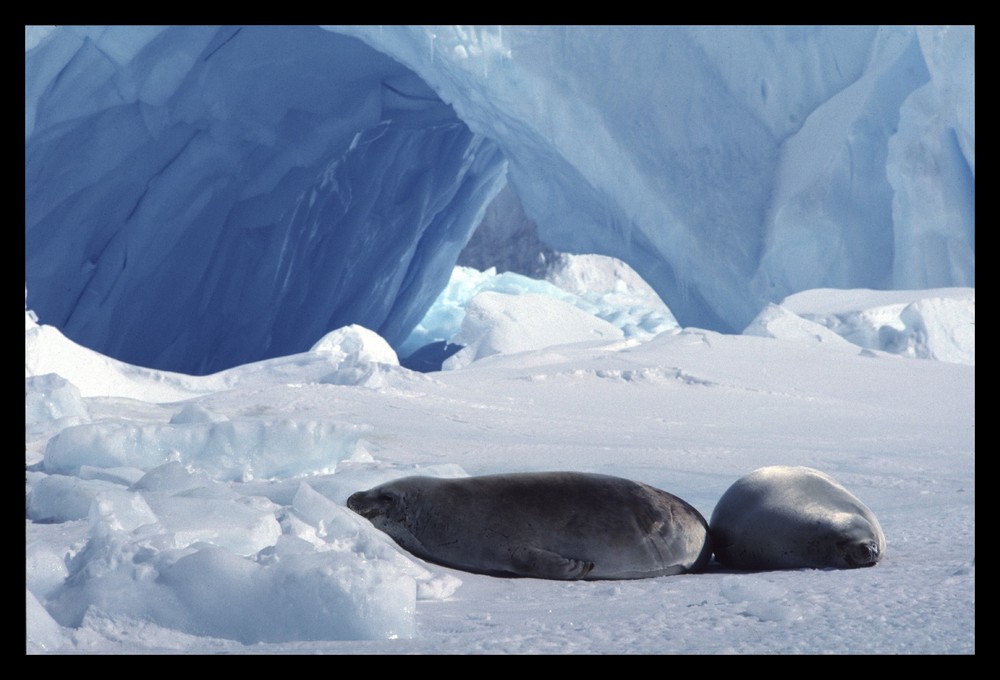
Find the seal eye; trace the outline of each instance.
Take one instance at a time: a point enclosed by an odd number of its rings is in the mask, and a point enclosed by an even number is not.
[[[371,492],[357,492],[349,497],[347,501],[347,507],[369,520],[379,516],[384,516],[396,506],[396,498],[394,494],[384,492],[380,492],[376,494]]]
[[[374,500],[373,506],[377,508],[380,515],[389,520],[399,521],[403,515],[400,511],[400,498],[398,494],[390,491],[381,491]]]

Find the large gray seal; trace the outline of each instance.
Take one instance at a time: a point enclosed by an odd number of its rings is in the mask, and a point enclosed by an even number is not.
[[[713,512],[710,524],[713,545],[717,560],[727,567],[750,570],[813,568],[855,568],[875,565],[885,554],[885,538],[877,518],[867,506],[829,475],[809,467],[773,466],[759,469],[740,479],[725,492]]]
[[[351,495],[346,506],[369,520],[410,553],[434,563],[474,573],[565,580],[635,579],[699,571],[710,559],[711,549],[707,522],[697,510],[678,497],[645,484],[611,476],[572,472],[541,472],[504,474],[454,479],[406,477]]]

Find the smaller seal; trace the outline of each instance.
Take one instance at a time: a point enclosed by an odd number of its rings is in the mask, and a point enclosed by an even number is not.
[[[809,467],[773,466],[759,469],[740,479],[727,490],[714,509],[710,523],[712,541],[717,560],[726,567],[749,570],[813,568],[852,568],[873,566],[885,555],[885,538],[879,522],[869,508],[829,475]]]
[[[635,579],[699,571],[710,559],[711,549],[707,522],[697,510],[678,497],[645,484],[611,476],[572,472],[544,472],[503,474],[454,479],[409,476],[351,495],[346,506],[369,520],[413,555],[440,565],[486,575],[568,580]]]

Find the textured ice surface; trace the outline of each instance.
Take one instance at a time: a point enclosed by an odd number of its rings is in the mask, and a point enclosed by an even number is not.
[[[363,26],[359,27],[68,27],[25,30],[26,279],[31,309],[71,339],[133,364],[199,373],[306,350],[329,330],[356,323],[379,333],[397,350],[445,286],[458,255],[502,186],[512,188],[523,211],[511,209],[511,221],[533,220],[545,250],[612,255],[628,263],[653,287],[682,325],[738,332],[767,304],[804,289],[974,286],[975,139],[974,27]]]

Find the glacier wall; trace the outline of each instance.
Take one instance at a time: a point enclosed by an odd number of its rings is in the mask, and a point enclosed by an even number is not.
[[[653,286],[681,324],[739,331],[768,303],[806,289],[974,286],[974,27],[437,27],[309,27],[37,28],[25,31],[26,275],[29,307],[78,342],[133,363],[189,372],[207,372],[259,358],[303,351],[330,329],[353,322],[376,330],[397,347],[445,285],[456,258],[493,197],[508,182],[547,246],[558,251],[603,253],[625,260]]]
[[[391,342],[402,341],[448,281],[457,251],[469,238],[490,200],[504,185],[505,162],[495,143],[471,132],[425,84],[406,68],[353,38],[310,27],[61,28],[46,34],[26,54],[26,280],[29,308],[77,342],[133,364],[192,373],[207,373],[265,358],[305,351],[329,330],[354,323],[373,328]]]
[[[974,27],[521,27],[360,27],[349,31],[414,69],[451,104],[470,128],[498,141],[510,161],[509,179],[545,241],[556,250],[608,253],[629,263],[655,288],[682,324],[740,330],[766,303],[800,290],[818,287],[912,288],[974,285]]]

